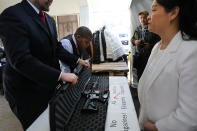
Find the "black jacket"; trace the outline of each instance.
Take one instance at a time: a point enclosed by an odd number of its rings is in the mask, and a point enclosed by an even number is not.
[[[4,80],[6,90],[5,91],[6,97],[12,109],[18,117],[22,123],[24,128],[27,128],[45,109],[54,92],[60,73],[58,58],[69,65],[75,65],[77,61],[77,57],[72,55],[65,50],[57,40],[57,36],[55,22],[50,16],[45,13],[46,20],[46,24],[43,23],[41,19],[35,11],[29,4],[26,0],[23,0],[22,2],[15,5],[4,10],[0,17],[0,36],[2,37],[4,45],[7,58],[7,63],[3,80]],[[16,107],[17,111],[12,107]]]

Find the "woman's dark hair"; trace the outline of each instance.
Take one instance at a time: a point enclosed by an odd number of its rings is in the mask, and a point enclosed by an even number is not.
[[[197,9],[197,0],[156,0],[158,4],[159,4],[165,8],[166,12],[170,12],[171,11],[176,7],[178,6],[180,8],[179,17],[179,28],[181,31],[183,39],[187,39],[189,40],[193,39],[197,40],[197,13],[196,15]]]

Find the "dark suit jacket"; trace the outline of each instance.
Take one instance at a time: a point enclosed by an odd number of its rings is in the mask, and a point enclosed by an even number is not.
[[[5,70],[4,81],[6,90],[5,91],[6,97],[12,109],[18,117],[22,123],[24,128],[27,128],[45,109],[54,92],[60,73],[59,64],[58,59],[59,59],[70,65],[75,65],[77,61],[77,57],[72,55],[65,50],[57,40],[57,36],[55,22],[50,16],[45,13],[46,21],[46,26],[41,19],[35,11],[29,4],[26,0],[23,0],[22,2],[15,5],[4,10],[0,17],[0,37],[2,37],[7,57],[7,64]]]

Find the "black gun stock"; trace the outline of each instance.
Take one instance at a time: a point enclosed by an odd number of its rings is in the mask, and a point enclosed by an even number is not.
[[[56,90],[57,93],[55,94],[60,94],[58,93],[65,90],[72,84],[70,82],[66,82],[66,84],[63,84],[61,81],[56,87],[57,92]],[[82,65],[78,64],[76,68],[74,69],[73,73],[78,76],[79,76],[80,72],[81,73],[85,67]],[[91,58],[87,59],[86,61],[90,62],[91,60]]]

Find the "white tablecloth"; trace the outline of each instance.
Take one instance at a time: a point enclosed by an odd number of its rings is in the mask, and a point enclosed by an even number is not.
[[[109,83],[110,97],[108,105],[107,115],[105,127],[105,131],[140,131],[136,113],[131,95],[128,84],[128,79],[127,81],[126,77],[120,76],[113,76],[109,77]],[[49,118],[49,108],[47,108],[39,117],[27,130],[28,131],[50,131]]]

